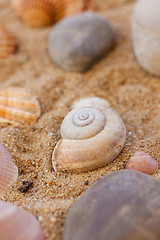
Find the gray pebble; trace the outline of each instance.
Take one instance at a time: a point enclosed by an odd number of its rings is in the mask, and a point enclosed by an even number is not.
[[[66,71],[83,72],[87,70],[100,59],[107,54],[114,44],[115,40],[115,34],[109,21],[96,14],[89,12],[79,14],[65,19],[55,25],[51,31],[49,38],[49,42],[48,46],[50,55],[54,63],[55,63]]]
[[[101,179],[85,192],[70,209],[66,220],[64,226],[63,240],[160,240],[160,229],[159,225],[160,221],[160,183],[156,180],[149,176],[139,172],[131,170],[122,170],[109,174]]]

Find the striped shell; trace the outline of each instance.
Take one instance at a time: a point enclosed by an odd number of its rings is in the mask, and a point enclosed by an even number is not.
[[[16,52],[17,47],[17,43],[13,35],[7,31],[3,28],[0,27],[0,59],[3,58],[5,58],[12,54]]]
[[[5,192],[13,183],[17,178],[18,176],[18,169],[16,165],[14,164],[11,156],[7,149],[0,143],[0,195],[3,195]],[[0,235],[1,237],[1,233]]]
[[[44,236],[41,229],[40,225],[36,218],[30,213],[26,211],[22,208],[21,207],[17,207],[9,203],[2,201],[0,201],[0,239],[3,240],[44,240]]]
[[[20,88],[16,88],[12,87],[14,88],[8,88],[2,91],[0,91],[0,123],[24,123],[22,122],[30,123],[34,123],[40,116],[41,111],[39,103],[36,99],[35,97],[31,96],[31,94],[26,92],[24,89]]]
[[[86,4],[87,0],[81,0],[77,1],[69,0],[12,0],[13,2],[13,6],[16,11],[18,14],[24,21],[27,25],[34,27],[41,27],[55,23],[61,19],[65,16],[77,13],[82,11],[86,8]]]
[[[88,8],[90,0],[76,0],[78,1],[72,0],[65,0],[66,2],[66,8],[65,15],[68,16],[79,13],[80,12],[84,11]]]
[[[126,169],[136,170],[137,171],[150,175],[154,173],[158,168],[158,162],[149,155],[142,151],[137,151],[132,155],[126,165]]]

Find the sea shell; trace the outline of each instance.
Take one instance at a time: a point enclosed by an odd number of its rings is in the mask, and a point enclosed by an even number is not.
[[[136,171],[128,170],[120,170],[106,175],[98,181],[83,194],[78,199],[69,210],[68,215],[64,223],[64,230],[62,239],[65,240],[160,240],[160,229],[159,225],[160,219],[160,182],[145,174]]]
[[[65,15],[68,16],[79,13],[80,12],[82,12],[86,10],[87,9],[88,9],[90,2],[90,0],[76,0],[78,1],[72,0],[65,0],[66,7],[65,10]]]
[[[132,35],[133,43],[135,54],[140,65],[146,70],[151,73],[155,75],[160,76],[160,13],[160,1],[158,0],[146,1],[148,0],[140,0],[136,3],[135,7],[132,20]]]
[[[0,143],[0,195],[3,195],[8,188],[15,182],[18,176],[18,169],[16,165],[14,164],[11,156],[7,149]]]
[[[151,175],[152,174],[157,170],[158,166],[158,161],[157,161],[147,154],[145,152],[141,151],[138,151],[134,153],[129,160],[126,165],[126,169],[130,169],[134,170],[147,174]]]
[[[2,201],[0,201],[0,236],[1,240],[44,240],[44,236],[41,229],[40,225],[36,218],[30,213],[26,211],[22,208],[21,207],[17,207],[9,203]]]
[[[17,47],[17,43],[13,35],[6,30],[4,28],[0,27],[0,59],[3,58],[5,58],[12,54],[16,52]]]
[[[89,98],[81,100],[75,104],[76,108],[67,114],[62,123],[60,131],[63,138],[57,143],[52,156],[52,161],[53,167],[56,172],[71,172],[76,173],[85,172],[99,168],[104,166],[115,159],[121,151],[124,145],[126,136],[126,130],[124,124],[122,120],[116,112],[110,107],[108,102],[103,99],[97,98]]]
[[[40,116],[41,111],[39,103],[36,99],[35,97],[31,96],[31,94],[26,92],[24,89],[20,88],[12,87],[14,88],[8,88],[4,90],[0,91],[0,123],[21,123],[25,122],[30,123],[34,123]]]
[[[65,12],[63,0],[59,1],[60,0],[13,0],[13,6],[16,11],[18,14],[24,21],[27,25],[34,27],[40,27],[44,26],[49,25],[56,22],[64,16],[64,10]]]
[[[30,26],[35,27],[40,27],[48,25],[55,23],[65,16],[68,15],[79,12],[83,11],[86,7],[87,6],[86,1],[82,0],[77,1],[65,0],[13,0],[13,6],[16,11],[20,17],[24,20],[24,22]]]
[[[84,98],[80,99],[74,103],[73,104],[73,109],[84,108],[92,108],[94,105],[94,108],[97,108],[102,111],[105,111],[105,109],[110,107],[110,106],[109,102],[104,99],[97,97],[91,97],[89,98]]]

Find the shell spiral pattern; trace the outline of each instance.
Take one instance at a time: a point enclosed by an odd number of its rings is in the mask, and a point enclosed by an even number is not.
[[[17,43],[13,35],[4,29],[5,28],[0,27],[0,60],[2,57],[2,59],[7,57],[12,54],[16,52],[17,47]]]
[[[103,112],[99,111],[98,109],[90,108],[85,108],[77,110],[72,110],[66,117],[62,124],[61,129],[61,134],[64,140],[65,139],[74,139],[72,140],[79,139],[87,139],[92,137],[99,133],[104,127],[106,122],[106,118]]]
[[[10,239],[19,240],[44,240],[44,236],[41,229],[40,225],[36,218],[30,213],[24,210],[23,208],[17,207],[9,203],[2,201],[0,201],[0,232],[1,240],[12,240]]]
[[[25,122],[29,123],[33,123],[40,117],[41,111],[39,103],[30,93],[25,92],[25,90],[21,88],[16,88],[12,87],[14,88],[8,88],[2,91],[0,91],[0,123],[21,123]]]
[[[4,146],[0,143],[0,195],[3,195],[5,192],[13,183],[17,178],[18,176],[18,169],[16,165],[13,162],[10,154]]]
[[[82,99],[78,102],[74,104],[74,109],[67,114],[62,123],[60,130],[62,138],[57,144],[55,148],[53,153],[52,160],[53,167],[56,172],[70,172],[77,173],[84,172],[97,169],[104,166],[115,159],[118,155],[122,149],[124,145],[126,136],[126,132],[124,124],[122,120],[116,112],[110,107],[108,102],[103,99],[99,98],[88,98],[86,99]]]

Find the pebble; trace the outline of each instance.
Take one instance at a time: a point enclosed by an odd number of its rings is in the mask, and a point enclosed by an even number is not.
[[[155,75],[160,76],[160,13],[160,1],[158,0],[147,1],[145,0],[139,0],[135,6],[134,12],[132,20],[132,35],[133,43],[135,54],[140,65],[146,70],[151,73]]]
[[[149,155],[142,151],[137,151],[132,155],[126,165],[126,169],[130,169],[134,170],[150,175],[154,173],[158,168],[158,162]]]
[[[88,185],[89,183],[87,179],[84,183],[84,185]]]
[[[110,50],[113,46],[115,42],[115,34],[109,21],[94,13],[89,12],[85,12],[80,14],[69,17],[61,21],[52,28],[49,38],[49,42],[48,45],[49,53],[54,63],[55,63],[62,68],[67,71],[79,72],[83,72],[87,70],[100,59],[106,55]]]
[[[102,178],[84,193],[70,209],[64,225],[63,240],[107,240],[105,239],[114,240],[160,240],[160,229],[159,225],[160,219],[160,184],[158,181],[147,175],[133,170],[119,170],[121,171],[116,171]]]

